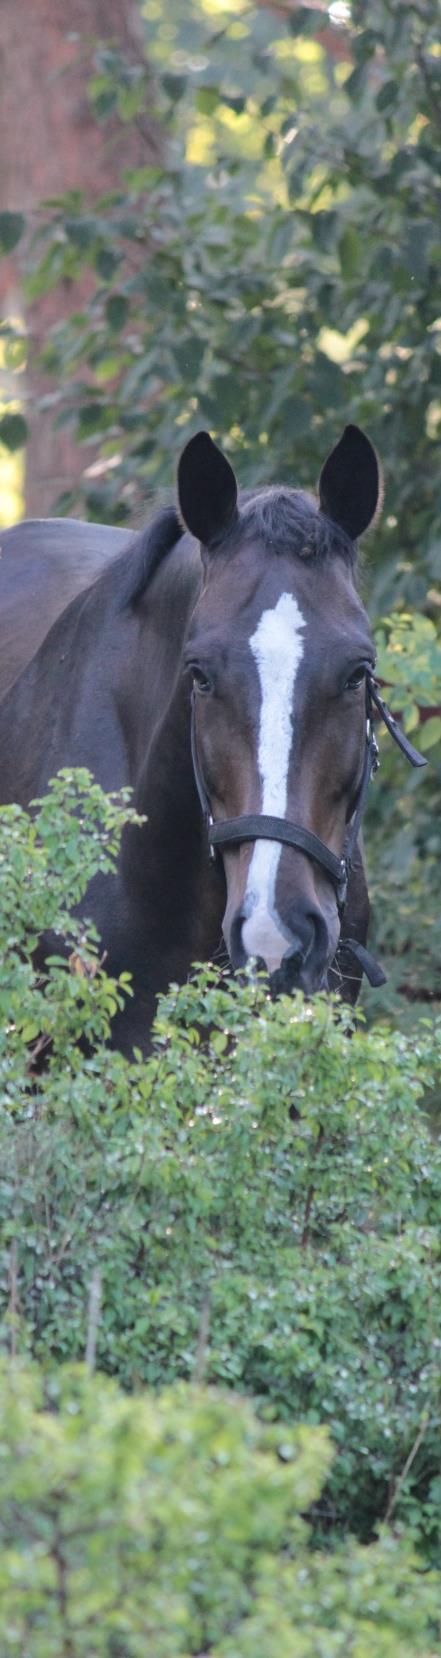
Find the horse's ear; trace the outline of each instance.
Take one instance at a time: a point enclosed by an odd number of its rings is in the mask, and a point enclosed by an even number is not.
[[[321,509],[354,541],[366,530],[375,516],[381,496],[381,479],[379,465],[376,453],[369,439],[357,426],[350,424],[345,429],[341,438],[324,463],[319,482],[319,496]]]
[[[179,507],[185,524],[191,533],[207,548],[227,531],[236,512],[237,500],[237,485],[234,472],[226,458],[205,431],[201,431],[188,442],[180,458],[178,469],[178,493]]]

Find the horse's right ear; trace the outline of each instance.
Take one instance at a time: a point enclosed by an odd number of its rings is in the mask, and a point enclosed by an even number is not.
[[[356,425],[348,424],[335,447],[325,461],[319,480],[319,496],[321,509],[355,541],[369,527],[377,513],[382,493],[381,477],[377,455],[368,437]]]
[[[186,527],[207,549],[228,530],[236,513],[237,501],[237,485],[234,472],[226,458],[205,431],[201,431],[188,442],[180,458],[178,469],[178,498],[180,511]]]

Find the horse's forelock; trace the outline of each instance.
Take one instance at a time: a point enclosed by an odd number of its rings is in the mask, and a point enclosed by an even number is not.
[[[222,544],[222,550],[228,551],[236,549],[244,535],[257,537],[269,552],[276,555],[289,555],[305,559],[321,560],[338,556],[351,568],[355,564],[356,552],[354,544],[347,535],[322,512],[314,496],[283,486],[266,486],[242,493],[239,502],[239,514],[228,535]]]
[[[318,562],[338,556],[350,567],[355,566],[356,550],[350,538],[322,512],[314,497],[303,491],[272,485],[242,492],[239,501],[239,511],[230,530],[219,545],[218,552],[234,553],[243,539],[257,538],[270,553],[308,559]],[[175,508],[168,505],[134,538],[113,564],[111,576],[113,598],[118,609],[135,604],[142,596],[163,560],[182,537],[185,530]]]

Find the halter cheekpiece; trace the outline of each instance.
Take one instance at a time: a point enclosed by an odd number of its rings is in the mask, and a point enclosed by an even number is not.
[[[348,884],[371,778],[379,768],[379,753],[373,725],[373,705],[402,752],[413,767],[425,766],[427,761],[413,746],[400,728],[381,696],[374,676],[368,672],[366,679],[366,741],[363,771],[353,812],[345,837],[342,856],[338,857],[311,831],[286,819],[256,814],[251,814],[221,821],[214,821],[198,758],[195,711],[195,691],[191,699],[191,751],[195,782],[207,832],[210,856],[214,861],[222,848],[260,839],[276,840],[305,854],[325,872],[335,889],[340,921],[343,916],[346,903]],[[370,983],[375,987],[387,981],[385,975],[372,956],[358,940],[342,938],[342,947],[354,955]]]

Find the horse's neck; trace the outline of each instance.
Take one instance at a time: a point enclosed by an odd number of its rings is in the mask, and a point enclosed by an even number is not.
[[[144,622],[141,610],[139,635],[124,696],[126,710],[131,710],[127,744],[131,756],[130,775],[136,809],[146,820],[144,828],[127,828],[121,852],[121,870],[125,889],[141,906],[158,948],[167,936],[179,940],[179,948],[188,952],[188,960],[208,958],[219,945],[225,898],[223,872],[210,864],[207,841],[193,774],[190,729],[190,687],[182,670],[182,651],[200,582],[200,564],[182,547],[174,550],[146,593]],[[143,675],[146,688],[142,696]]]
[[[11,768],[21,801],[43,791],[49,778],[63,765],[86,766],[105,790],[136,784],[139,770],[157,720],[158,707],[167,700],[176,672],[187,614],[195,582],[194,565],[178,544],[169,554],[137,605],[115,603],[112,570],[75,598],[53,624],[38,651],[4,699],[0,712],[0,745],[7,748],[10,729],[18,736],[19,766],[15,752],[11,756]]]

